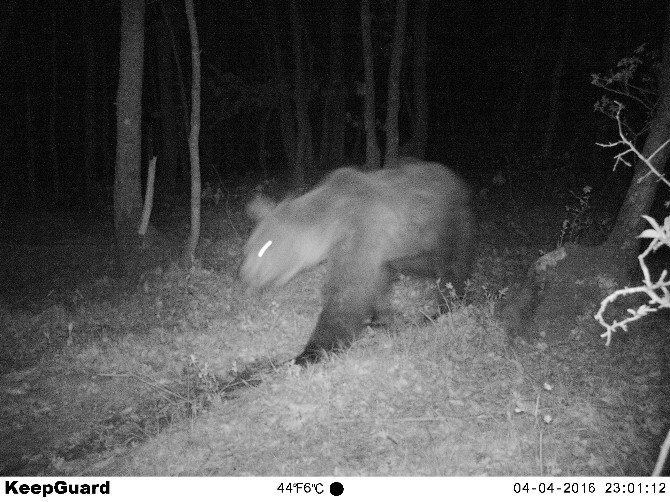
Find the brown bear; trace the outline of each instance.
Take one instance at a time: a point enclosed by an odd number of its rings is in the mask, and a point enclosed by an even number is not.
[[[328,260],[328,270],[322,293],[323,308],[315,328],[304,350],[294,361],[297,365],[318,361],[324,352],[347,347],[364,326],[365,322],[379,314],[397,273],[441,278],[445,282],[451,282],[459,292],[470,272],[475,252],[475,219],[471,204],[471,191],[465,182],[450,169],[441,164],[401,158],[394,167],[365,172],[353,167],[343,167],[332,172],[314,189],[297,198],[289,198],[276,205],[261,196],[248,205],[248,212],[258,223],[244,248],[245,258],[240,271],[243,281],[255,288],[284,284],[300,272]]]

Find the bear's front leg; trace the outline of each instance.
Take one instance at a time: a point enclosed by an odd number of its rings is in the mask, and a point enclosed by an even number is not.
[[[389,293],[393,275],[389,267],[381,263],[375,251],[379,245],[379,239],[369,240],[366,232],[335,248],[323,289],[324,306],[311,337],[302,353],[295,359],[295,363],[301,365],[317,362],[325,352],[340,350],[348,347],[363,328],[366,321],[380,312],[380,301]]]
[[[357,332],[364,323],[364,316],[355,312],[347,312],[327,303],[320,315],[316,326],[306,346],[300,355],[295,358],[295,364],[304,366],[309,363],[317,363],[325,353],[346,348],[351,344]]]

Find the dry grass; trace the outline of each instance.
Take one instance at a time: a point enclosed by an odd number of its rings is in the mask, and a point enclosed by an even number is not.
[[[411,280],[400,281],[393,298],[394,322],[389,328],[368,329],[350,350],[304,370],[285,363],[303,347],[318,313],[322,269],[304,274],[285,287],[251,298],[234,277],[242,242],[231,237],[206,244],[201,265],[188,273],[170,267],[147,274],[135,292],[102,295],[81,289],[78,302],[56,302],[37,313],[0,304],[5,359],[11,363],[0,381],[4,399],[0,406],[0,471],[4,474],[213,475],[643,475],[651,472],[660,442],[669,424],[669,389],[663,326],[645,324],[643,337],[633,333],[606,350],[596,333],[556,344],[540,340],[532,344],[507,340],[493,314],[499,284],[508,283],[504,265],[516,261],[504,253],[484,253],[471,285],[473,304],[454,305],[450,313],[431,322],[422,314],[424,286]],[[260,361],[262,382],[229,395],[220,391],[236,372]],[[112,289],[104,279],[94,287]]]

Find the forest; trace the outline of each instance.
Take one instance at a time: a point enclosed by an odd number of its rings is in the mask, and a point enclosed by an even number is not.
[[[665,168],[670,151],[670,4],[659,0],[534,2],[529,0],[269,0],[7,0],[0,5],[0,107],[0,389],[0,475],[104,476],[668,476],[670,441],[670,179]]]

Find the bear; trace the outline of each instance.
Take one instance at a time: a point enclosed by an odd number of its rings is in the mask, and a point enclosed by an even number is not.
[[[327,271],[322,293],[322,310],[307,345],[293,361],[299,365],[318,362],[325,353],[348,347],[370,319],[376,319],[382,313],[393,282],[399,273],[440,279],[453,285],[461,293],[474,261],[476,226],[474,212],[471,206],[472,194],[468,184],[451,169],[438,163],[401,158],[393,166],[374,171],[365,171],[355,167],[342,167],[333,171],[316,187],[301,196],[288,198],[276,205],[260,195],[247,206],[248,213],[257,223],[244,248],[244,259],[240,269],[241,279],[254,290],[285,284],[302,271],[327,261]]]

